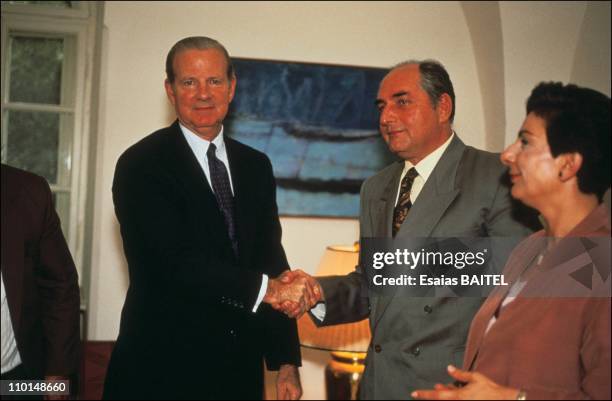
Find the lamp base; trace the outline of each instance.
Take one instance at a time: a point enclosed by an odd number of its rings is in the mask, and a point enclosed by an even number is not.
[[[327,397],[328,400],[356,400],[359,384],[365,368],[364,362],[365,362],[366,353],[338,352],[331,352],[332,359],[326,367],[325,372],[325,378]]]

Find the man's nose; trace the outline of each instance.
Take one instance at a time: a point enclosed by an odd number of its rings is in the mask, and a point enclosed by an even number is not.
[[[396,116],[392,109],[389,107],[384,107],[380,113],[379,121],[381,125],[387,125],[396,121]]]
[[[197,94],[200,99],[209,99],[211,96],[211,91],[210,87],[208,83],[204,83],[200,85],[199,85]]]

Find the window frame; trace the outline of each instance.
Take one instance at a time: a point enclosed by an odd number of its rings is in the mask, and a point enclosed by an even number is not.
[[[73,117],[66,119],[64,114],[60,114],[60,134],[62,134],[61,124],[73,124],[71,149],[58,148],[58,157],[63,157],[62,152],[69,151],[69,186],[51,185],[52,190],[58,194],[66,190],[70,191],[70,202],[67,225],[63,225],[67,241],[79,273],[79,284],[83,286],[84,269],[84,260],[86,229],[86,208],[91,132],[93,69],[95,45],[95,4],[86,2],[74,2],[79,6],[74,9],[56,9],[40,5],[2,4],[2,38],[1,42],[2,62],[2,84],[1,103],[3,144],[5,145],[8,133],[5,115],[6,110],[50,111],[67,113]],[[62,82],[62,90],[73,90],[73,105],[65,105],[62,98],[62,105],[41,105],[26,103],[9,102],[7,85],[10,73],[8,51],[9,36],[15,33],[27,36],[60,37],[74,37],[74,65],[66,69],[71,70],[75,77],[65,86]],[[63,163],[58,163],[58,178],[60,173]],[[70,72],[62,71],[62,79]],[[6,155],[2,153],[2,161],[6,160]],[[60,137],[60,143],[66,139]]]
[[[90,14],[89,2],[85,1],[73,1],[74,8],[64,8],[41,4],[11,4],[7,2],[2,2],[2,13],[8,12],[37,16],[57,17],[76,18],[88,18]]]

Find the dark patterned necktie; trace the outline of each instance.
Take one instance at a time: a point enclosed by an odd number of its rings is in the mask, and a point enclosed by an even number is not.
[[[411,189],[415,179],[419,174],[413,166],[407,172],[402,180],[400,188],[400,193],[396,207],[395,205],[392,227],[392,235],[394,238],[405,220],[412,205],[410,198]]]
[[[208,162],[213,190],[219,207],[223,214],[234,252],[237,256],[237,241],[235,233],[234,208],[234,201],[231,189],[228,172],[223,162],[216,157],[216,146],[212,143],[210,143],[207,153]]]

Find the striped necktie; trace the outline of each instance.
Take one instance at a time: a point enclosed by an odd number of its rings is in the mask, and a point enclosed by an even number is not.
[[[212,143],[210,143],[207,153],[208,162],[213,190],[220,209],[222,211],[234,252],[237,256],[237,241],[235,229],[234,210],[234,200],[231,189],[228,172],[223,162],[216,157],[216,146]]]
[[[392,234],[394,238],[406,218],[412,205],[410,198],[411,189],[415,179],[419,174],[413,166],[407,172],[402,180],[400,188],[400,193],[396,207],[395,205],[392,227]]]

